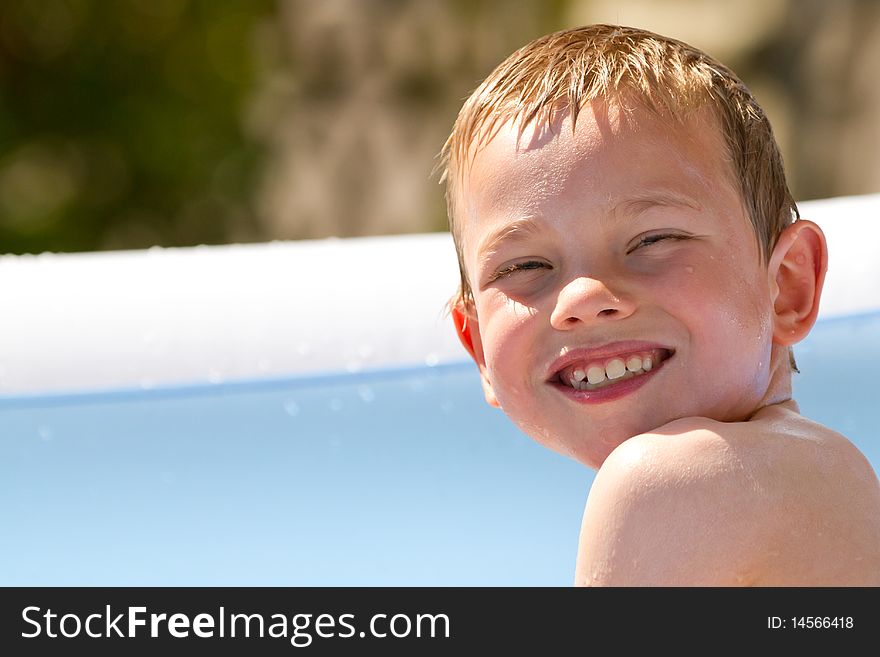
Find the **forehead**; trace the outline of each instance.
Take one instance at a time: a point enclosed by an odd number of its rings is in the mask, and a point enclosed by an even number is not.
[[[465,242],[474,230],[527,217],[552,215],[560,202],[576,203],[585,212],[602,216],[621,202],[647,194],[685,195],[700,204],[702,199],[717,200],[718,195],[738,204],[739,198],[726,146],[717,120],[709,108],[703,108],[682,121],[664,118],[644,108],[627,111],[600,103],[592,103],[581,111],[574,127],[568,114],[547,122],[536,123],[523,128],[510,121],[497,127],[489,140],[470,154],[470,162],[462,177],[460,206]]]

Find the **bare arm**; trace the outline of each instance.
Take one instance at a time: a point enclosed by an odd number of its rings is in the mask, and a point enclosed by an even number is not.
[[[750,516],[759,509],[761,490],[756,490],[748,471],[717,435],[701,428],[673,436],[647,434],[631,439],[619,447],[606,461],[596,476],[583,517],[576,573],[576,585],[609,586],[740,586],[752,583],[759,565],[753,547],[763,539],[764,528]]]
[[[844,437],[813,424],[808,431],[775,433],[756,423],[725,424],[699,418],[689,418],[627,441],[611,454],[597,474],[583,517],[574,584],[598,586],[860,586],[880,584],[880,484],[867,462]]]

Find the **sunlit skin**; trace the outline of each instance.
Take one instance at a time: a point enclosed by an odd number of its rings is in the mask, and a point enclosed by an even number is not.
[[[761,407],[790,398],[787,346],[793,341],[773,334],[774,280],[761,256],[712,115],[702,111],[689,125],[677,125],[640,110],[634,120],[623,120],[616,108],[593,104],[580,114],[574,132],[569,114],[549,126],[528,127],[520,137],[517,126],[508,121],[476,157],[464,180],[462,229],[465,260],[474,294],[484,366],[482,370],[488,402],[499,405],[523,430],[550,447],[597,469],[614,448],[630,437],[682,417],[703,416],[725,421],[744,420]],[[675,351],[673,357],[636,392],[616,400],[588,406],[571,401],[548,383],[548,367],[568,350],[630,340],[648,341]],[[511,239],[492,240],[516,225]]]
[[[825,237],[816,225],[802,219],[785,228],[765,262],[747,215],[717,123],[707,109],[679,124],[642,110],[624,114],[597,102],[581,111],[575,129],[565,114],[548,126],[504,124],[483,148],[472,150],[473,165],[463,171],[458,205],[463,255],[475,305],[452,310],[459,336],[479,367],[486,398],[540,443],[598,470],[584,511],[575,575],[577,585],[843,586],[880,584],[880,485],[868,461],[845,437],[802,416],[792,396],[788,348],[805,337],[815,321],[827,264]],[[598,348],[612,351],[633,346],[636,351],[654,347],[672,356],[647,373],[588,393],[563,385],[555,370],[562,358]]]

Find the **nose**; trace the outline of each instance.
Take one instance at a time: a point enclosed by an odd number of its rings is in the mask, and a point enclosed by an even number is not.
[[[597,321],[622,319],[631,315],[635,310],[635,303],[623,295],[615,294],[604,281],[580,276],[566,284],[559,293],[555,307],[550,317],[551,326],[559,330],[566,330],[574,328],[582,323],[591,323]]]

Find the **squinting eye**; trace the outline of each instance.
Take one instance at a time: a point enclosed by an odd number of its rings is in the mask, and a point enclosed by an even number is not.
[[[690,239],[690,236],[681,234],[655,234],[646,236],[640,239],[635,246],[628,250],[627,254],[631,253],[641,247],[648,246],[657,242],[669,239],[670,240],[685,240]]]
[[[526,261],[522,262],[516,263],[507,266],[500,270],[493,276],[492,280],[505,276],[507,276],[517,271],[528,270],[543,268],[550,268],[549,264],[539,261]]]

